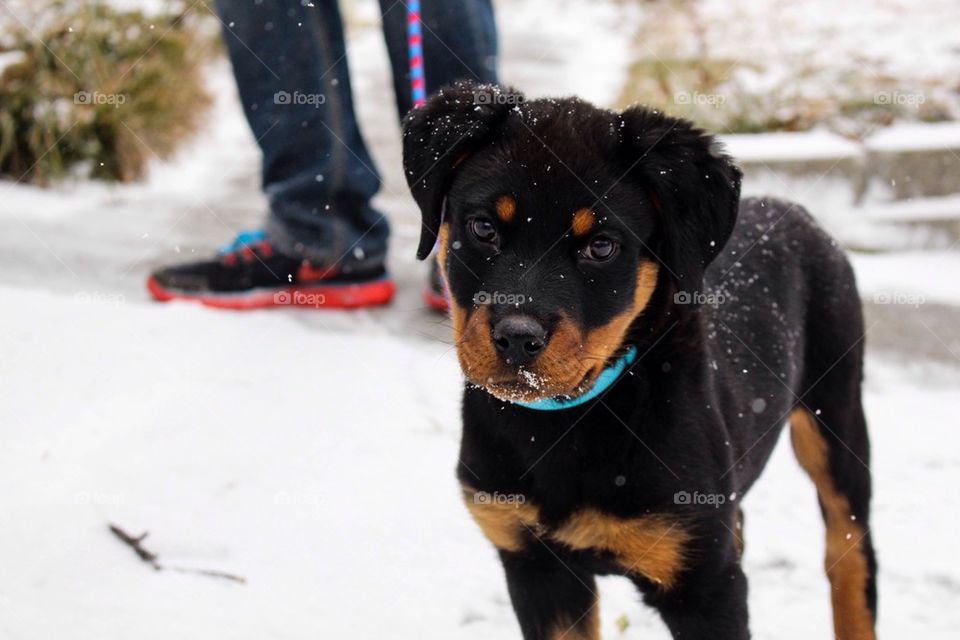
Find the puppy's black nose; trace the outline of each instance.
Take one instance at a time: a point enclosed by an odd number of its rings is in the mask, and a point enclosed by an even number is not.
[[[531,317],[523,315],[512,315],[497,321],[492,328],[492,337],[495,347],[501,356],[508,364],[517,365],[523,365],[533,360],[546,346],[547,338],[547,332],[541,324]]]

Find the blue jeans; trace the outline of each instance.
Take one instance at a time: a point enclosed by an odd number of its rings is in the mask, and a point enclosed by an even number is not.
[[[354,114],[342,22],[336,0],[215,0],[246,117],[262,151],[262,185],[271,206],[265,230],[276,251],[306,258],[320,266],[340,266],[359,270],[384,263],[390,225],[369,203],[382,182],[363,140]],[[424,65],[428,92],[463,77],[495,83],[497,50],[496,34],[491,0],[422,0]],[[380,0],[383,28],[392,68],[398,113],[402,116],[411,107],[406,32],[406,4],[401,0]]]

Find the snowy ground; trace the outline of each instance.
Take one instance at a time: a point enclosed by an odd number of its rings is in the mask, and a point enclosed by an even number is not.
[[[386,183],[378,202],[395,226],[392,266],[402,291],[389,309],[351,313],[278,310],[235,315],[182,305],[151,304],[141,287],[150,266],[203,254],[260,217],[264,204],[257,191],[257,156],[223,64],[210,69],[218,100],[208,128],[175,162],[157,166],[146,184],[112,188],[82,183],[46,191],[0,182],[0,443],[0,514],[0,638],[311,638],[322,637],[519,638],[497,561],[460,503],[453,472],[457,449],[459,375],[444,323],[424,310],[418,296],[424,268],[412,260],[417,219],[398,170],[399,150],[382,39],[373,27],[351,32],[350,51],[361,118]],[[874,530],[881,564],[881,633],[886,637],[954,638],[960,626],[960,563],[955,554],[960,456],[954,447],[960,371],[960,345],[935,335],[956,359],[936,363],[912,357],[911,335],[897,336],[898,325],[880,318],[870,331],[903,348],[869,353],[866,402],[874,444],[876,491]],[[782,445],[756,489],[747,498],[747,552],[754,634],[759,638],[830,637],[827,586],[821,570],[822,530],[812,488]],[[542,3],[524,3],[507,21],[501,13],[505,79],[533,94],[577,92],[603,104],[614,101],[630,30],[617,30],[606,2],[542,18]],[[888,294],[892,311],[904,317],[933,302],[947,320],[958,317],[960,262],[955,252],[861,256],[855,262],[866,297]],[[602,623],[607,638],[667,638],[664,628],[622,581],[603,580]],[[246,584],[185,573],[152,571],[106,531],[111,521],[136,534],[150,530],[146,545],[167,565],[224,571],[245,576]],[[830,210],[829,178],[819,185],[779,181],[780,194]],[[586,24],[608,35],[585,55],[563,45]],[[586,74],[597,58],[606,61],[609,74]],[[630,624],[622,635],[614,622],[623,614]],[[371,4],[358,7],[361,25]]]
[[[446,638],[518,637],[495,556],[464,510],[452,472],[457,450],[459,376],[453,354],[441,342],[394,337],[381,330],[363,335],[302,324],[296,314],[265,312],[235,315],[179,305],[84,300],[4,286],[0,293],[9,312],[0,319],[4,399],[1,406],[4,527],[0,531],[0,638],[52,638],[67,630],[77,639],[202,637],[235,638],[397,637]],[[882,635],[896,639],[917,631],[930,638],[948,638],[960,628],[960,577],[953,545],[960,497],[948,488],[960,478],[955,442],[956,370],[936,377],[872,358],[868,371],[867,404],[874,443],[876,494],[874,528],[882,569]],[[829,637],[827,586],[821,571],[822,530],[812,487],[781,445],[761,483],[747,499],[747,556],[755,635],[759,638]],[[606,579],[601,613],[606,637],[666,638],[664,629],[621,580]],[[110,521],[134,533],[150,530],[147,546],[170,565],[227,571],[247,578],[245,586],[204,576],[153,572],[106,531]],[[631,622],[623,637],[614,628],[621,614]]]

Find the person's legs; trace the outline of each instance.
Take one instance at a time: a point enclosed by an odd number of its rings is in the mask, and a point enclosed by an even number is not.
[[[334,307],[350,307],[385,303],[392,298],[394,286],[384,269],[389,224],[369,203],[381,182],[360,135],[353,110],[342,25],[336,1],[330,0],[313,3],[266,0],[215,0],[246,117],[262,151],[262,185],[271,207],[263,232],[243,233],[215,259],[159,269],[146,281],[149,291],[157,300],[192,299],[214,306],[240,309],[293,304]]]
[[[222,21],[224,36],[247,118],[263,153],[263,188],[272,206],[265,233],[276,251],[305,257],[318,266],[352,268],[381,264],[385,258],[388,230],[387,221],[369,205],[381,182],[360,134],[353,109],[342,22],[336,1],[309,3],[262,0],[215,0]]]
[[[269,0],[215,0],[245,113],[263,154],[263,188],[270,201],[270,212],[263,235],[242,235],[218,259],[158,270],[149,277],[148,288],[156,299],[190,298],[218,306],[241,308],[297,303],[319,306],[356,306],[388,302],[394,287],[384,270],[388,231],[387,221],[369,205],[381,182],[360,135],[353,109],[342,26],[336,1],[280,3]],[[490,0],[451,2],[427,0],[422,12],[428,92],[462,77],[496,81],[496,37]],[[392,62],[398,107],[402,116],[411,105],[406,39],[406,4],[399,0],[394,5],[384,2],[384,30]],[[434,307],[444,305],[438,281],[434,283]]]
[[[427,92],[432,92],[459,79],[471,79],[489,83],[497,83],[497,37],[491,0],[460,0],[453,2],[442,0],[421,0],[421,11],[425,73]],[[407,52],[407,6],[403,0],[380,0],[384,34],[391,61],[398,111],[401,117],[412,107],[409,64]]]

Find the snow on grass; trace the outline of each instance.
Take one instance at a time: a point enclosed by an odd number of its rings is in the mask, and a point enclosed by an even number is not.
[[[214,98],[213,105],[205,117],[206,125],[167,160],[152,158],[147,178],[141,182],[121,184],[85,180],[67,179],[47,189],[8,181],[0,181],[0,215],[20,216],[30,220],[44,219],[51,220],[96,212],[101,207],[127,202],[141,207],[170,206],[189,207],[224,197],[244,183],[254,190],[259,183],[255,169],[259,162],[259,153],[243,115],[228,62],[222,59],[209,65],[205,71],[209,92]]]
[[[826,125],[842,133],[862,136],[894,120],[955,120],[960,114],[960,105],[954,80],[960,67],[960,54],[950,30],[943,27],[960,19],[960,6],[950,0],[936,0],[918,5],[910,0],[849,0],[839,3],[828,0],[789,1],[707,0],[695,2],[679,1],[640,3],[644,14],[639,21],[635,57],[637,62],[625,91],[624,100],[650,101],[674,113],[685,114],[713,129],[746,132],[775,129],[794,130]]]
[[[224,313],[181,304],[159,305],[83,299],[2,287],[7,312],[0,319],[0,467],[4,485],[0,544],[0,636],[13,639],[69,636],[76,639],[206,637],[246,639],[339,637],[520,638],[494,552],[463,509],[453,471],[457,456],[460,377],[452,352],[437,341],[316,330],[297,321],[301,314],[280,312]],[[889,638],[912,632],[941,639],[960,627],[960,568],[951,547],[958,494],[945,490],[960,480],[960,456],[946,444],[955,439],[955,390],[889,363],[870,363],[866,401],[873,436],[876,485],[875,531],[881,564],[881,631]],[[829,636],[828,591],[821,569],[822,531],[812,487],[782,445],[755,490],[744,500],[753,625],[757,637],[800,638]],[[601,580],[605,638],[667,638],[663,625],[622,579]],[[154,572],[107,531],[109,521],[134,534],[150,531],[144,544],[166,564],[224,571],[245,576],[247,584],[173,572]],[[621,614],[630,624],[623,636],[614,629]]]
[[[925,79],[943,80],[956,72],[960,52],[956,48],[955,39],[945,25],[960,17],[960,7],[950,0],[935,0],[919,5],[909,0],[890,0],[880,3],[870,0],[848,0],[838,3],[827,0],[808,0],[802,3],[777,0],[760,3],[743,0],[707,0],[699,10],[711,26],[706,36],[712,49],[719,54],[751,60],[779,62],[806,60],[812,65],[832,67],[839,71],[866,64],[874,74],[887,74],[917,83]]]

